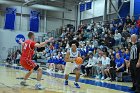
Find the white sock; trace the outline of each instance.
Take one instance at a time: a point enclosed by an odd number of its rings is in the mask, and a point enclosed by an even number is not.
[[[37,84],[41,84],[41,82],[39,81],[37,81]]]
[[[23,80],[23,82],[26,82],[26,80]]]
[[[73,83],[78,83],[76,81]]]

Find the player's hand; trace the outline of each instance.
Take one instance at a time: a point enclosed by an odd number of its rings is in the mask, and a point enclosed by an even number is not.
[[[54,40],[53,36],[52,38],[51,36],[49,39],[49,42],[53,42]]]
[[[119,71],[119,68],[117,68],[116,71]]]
[[[46,43],[50,42],[54,42],[54,38],[52,37],[45,41]]]
[[[136,65],[137,68],[140,68],[140,63],[139,61]]]
[[[24,42],[23,41],[21,38],[19,41],[20,44]]]

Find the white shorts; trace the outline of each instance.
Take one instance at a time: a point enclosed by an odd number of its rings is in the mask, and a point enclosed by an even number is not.
[[[74,63],[68,62],[66,62],[66,64],[64,74],[68,74],[67,75],[73,72],[73,71],[79,66]]]

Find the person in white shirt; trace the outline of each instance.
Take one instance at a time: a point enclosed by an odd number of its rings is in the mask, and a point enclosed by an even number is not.
[[[99,79],[100,76],[98,75],[102,74],[102,75],[101,79],[104,80],[105,79],[104,75],[105,77],[104,72],[104,70],[109,66],[110,62],[110,58],[106,56],[106,53],[103,53],[103,55],[101,59],[97,61],[99,61],[97,68],[97,74],[99,74],[95,77]],[[99,58],[98,57],[98,59],[99,59]]]
[[[121,39],[122,37],[120,33],[118,33],[118,30],[115,30],[115,34],[114,37],[116,46],[117,45],[121,43]]]
[[[89,59],[87,64],[86,65],[82,65],[81,68],[83,76],[89,76],[90,70],[90,68],[91,70],[93,66],[94,70],[95,70],[96,69],[96,65],[98,61],[96,57],[95,58],[91,52],[89,55]],[[86,73],[85,71],[86,69]],[[94,72],[95,72],[96,71],[94,71]]]
[[[106,68],[108,68],[110,64],[110,58],[106,56],[106,53],[104,53],[102,59],[102,78],[100,79],[104,80],[105,78],[105,72],[104,72]]]

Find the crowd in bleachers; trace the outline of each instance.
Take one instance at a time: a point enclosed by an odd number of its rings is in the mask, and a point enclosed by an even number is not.
[[[89,24],[83,24],[78,27],[78,31],[75,31],[75,27],[71,25],[67,25],[67,27],[61,29],[62,33],[60,37],[53,43],[48,44],[42,54],[44,58],[49,62],[48,66],[49,70],[55,71],[57,67],[57,72],[64,72],[65,65],[66,63],[64,60],[65,55],[67,51],[68,48],[69,50],[69,41],[72,40],[76,40],[79,42],[80,46],[78,47],[78,51],[80,52],[82,59],[83,57],[84,62],[81,67],[81,70],[82,76],[95,76],[96,78],[104,80],[104,79],[111,80],[113,80],[112,81],[116,79],[117,73],[122,72],[130,73],[129,69],[130,63],[130,52],[131,40],[130,38],[132,34],[134,34],[139,35],[140,27],[140,16],[138,20],[136,20],[133,16],[131,20],[129,16],[128,16],[124,19],[116,19],[104,23],[102,22],[93,23]],[[37,54],[35,58],[33,59],[39,58],[39,53],[35,53]],[[16,55],[17,59],[20,57]]]
[[[101,22],[80,25],[78,31],[75,31],[74,27],[68,25],[67,27],[63,28],[62,29],[62,33],[58,40],[53,43],[51,43],[47,46],[45,51],[47,60],[50,64],[53,70],[55,66],[59,68],[57,69],[63,72],[65,63],[64,61],[64,57],[68,48],[69,48],[69,41],[71,40],[75,40],[79,41],[80,45],[78,49],[81,55],[84,60],[84,62],[81,67],[82,76],[96,76],[96,78],[112,80],[115,80],[116,76],[116,73],[123,72],[125,72],[129,74],[130,54],[131,39],[130,38],[132,34],[134,34],[139,35],[140,23],[140,16],[138,20],[136,20],[133,16],[131,20],[129,16],[127,16],[126,19],[115,19],[104,24]]]

